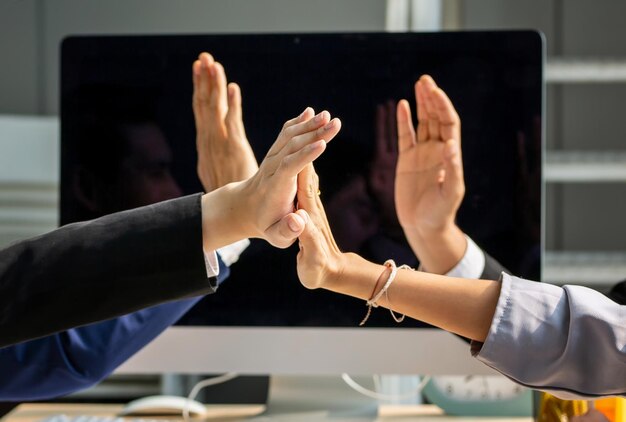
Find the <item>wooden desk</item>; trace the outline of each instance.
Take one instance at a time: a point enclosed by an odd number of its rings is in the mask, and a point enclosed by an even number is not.
[[[312,412],[277,414],[262,414],[265,407],[261,405],[251,406],[212,406],[210,416],[205,420],[214,421],[283,421],[287,422],[304,421],[320,421],[331,420],[336,422],[349,421],[403,422],[413,421],[426,422],[477,422],[481,421],[496,422],[533,422],[532,418],[528,417],[514,418],[499,418],[461,417],[444,415],[438,407],[431,405],[405,406],[381,406],[379,416],[371,418],[359,417],[344,418],[331,417],[323,412]],[[75,416],[86,415],[113,417],[122,409],[123,405],[111,404],[43,404],[24,404],[19,406],[0,420],[2,422],[39,422],[49,416],[60,414],[64,414],[71,418]],[[163,419],[174,420],[182,420],[182,418],[174,418],[170,417]],[[157,417],[149,416],[144,419],[158,419]]]
[[[77,404],[55,403],[32,403],[28,404],[22,404],[6,415],[0,421],[3,422],[39,422],[48,417],[55,415],[64,414],[71,418],[76,416],[85,415],[108,417],[114,417],[118,412],[122,410],[123,405],[117,404]],[[213,421],[227,420],[233,422],[243,420],[249,420],[253,417],[260,414],[265,410],[265,406],[261,405],[251,405],[247,406],[231,405],[222,405],[220,406],[210,406],[208,417],[203,420]],[[142,417],[129,417],[128,420],[137,419],[153,419],[176,420],[183,421],[182,417],[166,417],[144,416]],[[195,422],[201,419],[194,419]]]

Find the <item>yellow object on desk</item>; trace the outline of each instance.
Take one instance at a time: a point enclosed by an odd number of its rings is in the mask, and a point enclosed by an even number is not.
[[[571,417],[585,414],[590,409],[586,400],[563,400],[547,393],[542,393],[537,418],[537,422],[567,422]]]
[[[580,400],[563,400],[555,397],[547,393],[542,393],[537,418],[537,422],[567,422],[571,417],[584,415],[592,408],[594,408],[603,414],[611,422],[626,422],[626,399],[616,397],[597,399],[592,401]]]
[[[617,398],[613,397],[613,398],[598,399],[594,401],[594,405],[597,410],[601,412],[612,422],[626,422],[626,398]]]

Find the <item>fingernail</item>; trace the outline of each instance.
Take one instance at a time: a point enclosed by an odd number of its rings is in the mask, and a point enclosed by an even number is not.
[[[312,107],[306,107],[302,113],[301,113],[299,117],[303,117],[311,108]]]
[[[298,218],[294,216],[294,218],[289,219],[288,223],[289,227],[293,232],[297,232],[300,231],[301,227],[300,224],[297,223],[296,218]]]
[[[217,71],[216,66],[215,67],[214,65],[209,68],[210,75],[213,77],[216,76]]]
[[[330,130],[331,129],[335,126],[336,121],[333,119],[326,125],[325,125],[323,129],[326,131]]]
[[[326,111],[324,111],[320,113],[315,117],[315,123],[319,123],[323,121],[328,115],[328,112]]]

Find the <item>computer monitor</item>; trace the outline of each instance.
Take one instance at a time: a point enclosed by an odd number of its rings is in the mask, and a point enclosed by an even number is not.
[[[413,86],[421,74],[430,74],[451,98],[462,120],[462,145],[465,170],[466,194],[458,215],[458,225],[484,249],[518,276],[539,279],[541,251],[541,154],[543,131],[543,82],[544,42],[540,33],[529,31],[493,32],[218,35],[69,37],[62,45],[61,112],[61,224],[145,203],[159,196],[132,190],[134,179],[119,180],[120,169],[127,165],[131,141],[147,155],[133,162],[135,173],[151,180],[156,191],[167,184],[170,196],[202,191],[196,172],[195,130],[192,109],[191,65],[201,51],[209,51],[224,65],[229,79],[241,85],[246,133],[260,162],[286,120],[299,114],[307,105],[342,118],[343,129],[315,165],[321,180],[322,197],[340,247],[381,263],[388,258],[416,267],[418,263],[393,216],[393,197],[377,194],[371,183],[372,168],[381,165],[375,154],[377,107],[387,111],[392,126],[394,104],[403,97],[415,105]],[[216,294],[206,297],[178,323],[120,368],[126,372],[237,372],[249,374],[413,373],[430,374],[486,374],[492,371],[471,358],[467,345],[459,338],[416,321],[394,322],[386,311],[376,309],[365,327],[357,327],[367,308],[363,301],[321,290],[311,291],[301,286],[296,275],[297,246],[281,251],[254,239]]]

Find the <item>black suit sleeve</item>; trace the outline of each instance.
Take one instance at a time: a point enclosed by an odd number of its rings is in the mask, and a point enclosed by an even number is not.
[[[42,236],[16,243],[0,251],[0,347],[44,336],[67,329],[115,317],[164,302],[213,292],[216,287],[215,280],[207,278],[202,244],[201,195],[198,194],[107,216],[87,222],[68,225]]]
[[[502,272],[511,273],[497,261],[483,250],[483,253],[485,257],[485,266],[482,273],[480,278],[486,280],[500,280]]]

